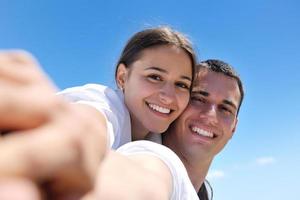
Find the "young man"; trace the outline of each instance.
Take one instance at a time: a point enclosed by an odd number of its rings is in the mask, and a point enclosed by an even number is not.
[[[227,64],[218,60],[208,60],[199,64],[199,70],[197,78],[194,85],[189,105],[182,115],[175,121],[163,135],[163,142],[164,146],[147,141],[138,141],[129,143],[118,149],[118,152],[127,155],[127,160],[117,155],[112,155],[107,157],[103,164],[102,168],[95,192],[96,198],[103,199],[181,199],[198,199],[196,191],[199,191],[213,159],[224,147],[231,138],[236,128],[239,109],[243,99],[244,94],[242,84],[240,79],[232,68]],[[177,156],[171,151],[172,149],[177,155]]]

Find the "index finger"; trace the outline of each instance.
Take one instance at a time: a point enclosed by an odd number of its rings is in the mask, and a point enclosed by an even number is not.
[[[0,51],[0,78],[16,82],[22,83],[26,83],[31,82],[34,80],[40,80],[45,78],[47,76],[45,76],[40,68],[38,63],[34,57],[29,53],[25,51],[18,50],[15,50],[11,51]]]

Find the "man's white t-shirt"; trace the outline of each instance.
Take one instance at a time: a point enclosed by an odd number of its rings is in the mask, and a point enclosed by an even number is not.
[[[160,159],[166,164],[169,169],[172,176],[172,184],[173,184],[172,188],[171,200],[200,200],[190,180],[187,172],[183,164],[180,159],[172,150],[165,146],[150,141],[142,140],[131,142],[126,144],[117,149],[117,152],[120,152],[121,154],[128,155],[145,154],[154,156]]]
[[[73,102],[85,104],[91,106],[95,108],[103,114],[106,119],[106,123],[107,125],[109,138],[110,148],[115,149],[122,145],[131,141],[131,127],[130,116],[127,108],[124,103],[124,97],[122,91],[118,90],[114,90],[106,86],[97,84],[87,84],[87,85],[69,88],[66,89],[58,93],[58,95],[63,96],[67,100]]]

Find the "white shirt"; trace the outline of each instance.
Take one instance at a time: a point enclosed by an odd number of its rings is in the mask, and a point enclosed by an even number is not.
[[[108,131],[110,148],[115,149],[122,145],[131,141],[131,127],[130,116],[127,108],[124,103],[124,97],[122,91],[118,90],[114,90],[106,86],[101,85],[97,84],[88,84],[83,86],[68,88],[57,94],[62,96],[67,100],[73,102],[89,105],[95,108],[103,114],[106,119],[106,123]]]
[[[136,141],[128,143],[124,145],[117,149],[117,151],[125,155],[144,154],[155,156],[162,160],[166,164],[169,169],[172,176],[172,189],[171,200],[200,200],[190,180],[187,172],[183,164],[179,158],[172,150],[167,147],[150,141],[140,140],[141,141]]]

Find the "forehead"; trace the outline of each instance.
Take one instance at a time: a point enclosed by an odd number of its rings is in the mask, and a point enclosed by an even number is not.
[[[237,81],[233,78],[225,75],[219,72],[215,72],[208,69],[201,69],[198,73],[194,84],[193,91],[204,91],[208,93],[210,97],[215,98],[217,98],[223,101],[224,100],[229,100],[233,102],[236,106],[239,104],[240,98],[240,93]]]
[[[183,74],[190,77],[192,73],[192,62],[188,54],[182,49],[172,45],[161,45],[157,46],[145,49],[142,51],[137,59],[133,64],[133,66],[138,66],[142,67],[140,69],[141,71],[143,67],[155,67],[163,68],[167,71],[171,71],[175,70],[178,74]]]

